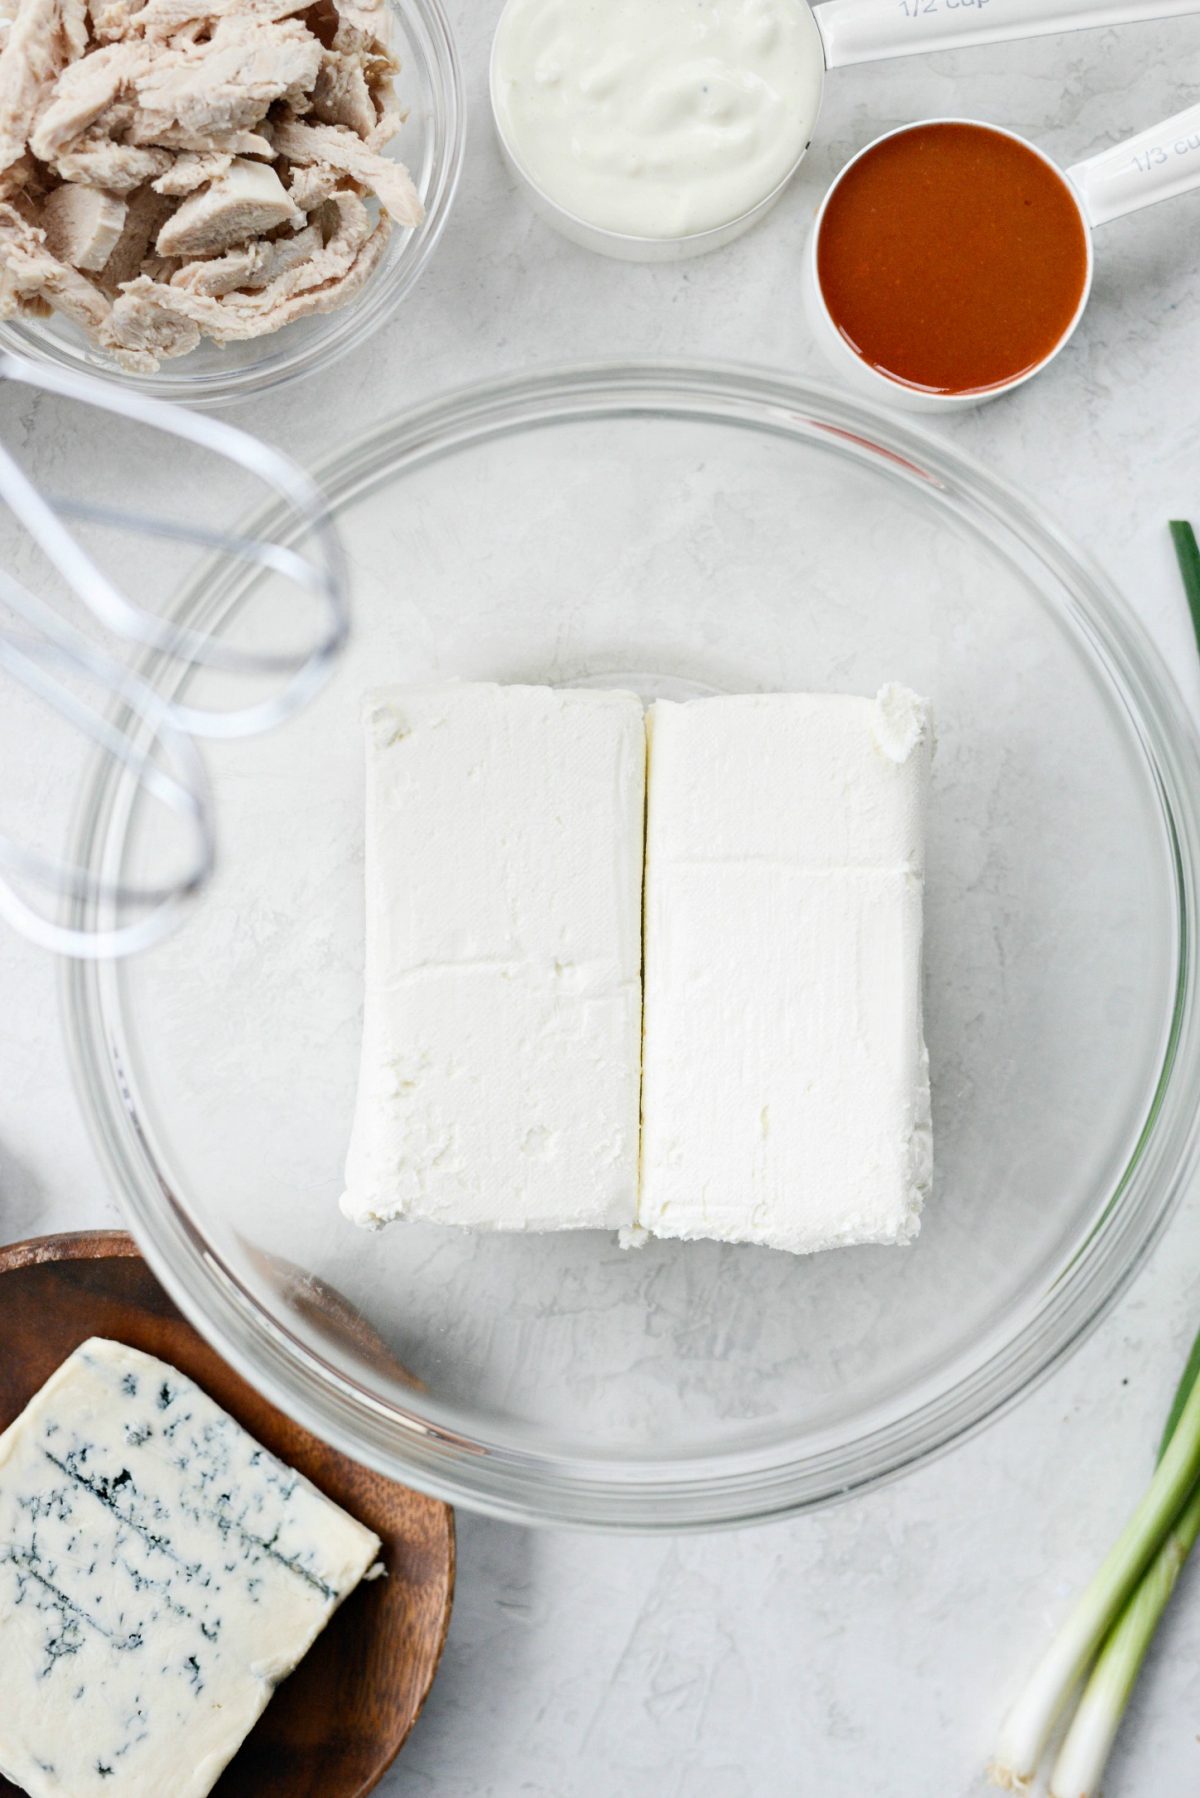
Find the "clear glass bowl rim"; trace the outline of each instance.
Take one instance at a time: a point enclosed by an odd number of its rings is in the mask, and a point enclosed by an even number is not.
[[[751,1524],[823,1506],[879,1484],[930,1460],[998,1416],[1049,1374],[1101,1321],[1150,1254],[1186,1187],[1200,1153],[1200,1023],[1196,1003],[1197,876],[1200,871],[1200,738],[1163,661],[1105,573],[1031,500],[940,437],[829,387],[738,364],[587,363],[473,384],[394,414],[313,470],[338,507],[383,472],[409,471],[467,446],[558,423],[630,416],[699,420],[803,439],[826,433],[848,454],[877,459],[953,501],[989,538],[1036,560],[1067,593],[1067,610],[1097,651],[1147,760],[1174,869],[1177,953],[1174,1004],[1158,1083],[1135,1150],[1086,1241],[1038,1299],[1021,1327],[963,1379],[842,1445],[795,1457],[781,1444],[743,1453],[665,1462],[557,1457],[451,1434],[414,1409],[384,1402],[297,1340],[240,1282],[157,1171],[142,1134],[106,1009],[104,963],[63,962],[60,992],[74,1084],[100,1159],[143,1254],[187,1317],[234,1366],[281,1409],[349,1456],[434,1495],[510,1521],[616,1531],[702,1530]],[[99,871],[111,849],[112,785],[99,765],[84,786],[73,835],[79,864]],[[91,901],[76,900],[70,922],[85,926]]]
[[[328,328],[317,333],[301,332],[260,339],[262,354],[240,366],[192,370],[187,357],[167,363],[153,375],[129,375],[97,353],[62,348],[55,340],[17,320],[0,324],[0,343],[31,362],[128,388],[139,395],[178,402],[200,409],[237,404],[327,369],[350,351],[359,347],[388,319],[423,274],[445,228],[460,182],[466,142],[466,108],[463,77],[456,41],[441,0],[385,0],[391,10],[400,14],[419,48],[432,91],[434,145],[424,219],[394,256],[390,248],[359,296],[344,309],[323,316]]]

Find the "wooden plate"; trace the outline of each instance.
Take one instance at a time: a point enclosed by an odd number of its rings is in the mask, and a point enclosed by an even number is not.
[[[215,1788],[213,1798],[360,1798],[375,1788],[406,1739],[420,1712],[439,1664],[449,1622],[455,1573],[454,1519],[450,1507],[396,1484],[349,1461],[285,1418],[227,1366],[183,1318],[144,1262],[130,1236],[120,1232],[91,1232],[42,1238],[0,1249],[0,1430],[7,1426],[69,1353],[91,1334],[111,1337],[170,1362],[196,1381],[258,1439],[381,1537],[388,1577],[364,1584],[340,1609],[299,1667],[282,1685]],[[20,1789],[0,1777],[0,1796],[16,1798]]]

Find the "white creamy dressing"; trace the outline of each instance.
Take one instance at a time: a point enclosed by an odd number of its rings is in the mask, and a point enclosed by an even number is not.
[[[491,91],[502,138],[521,170],[550,201],[590,226],[642,238],[669,239],[720,227],[752,210],[784,180],[807,147],[818,109],[824,62],[820,36],[806,0],[509,0],[497,29]]]

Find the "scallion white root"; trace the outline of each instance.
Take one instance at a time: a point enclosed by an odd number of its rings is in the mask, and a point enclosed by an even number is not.
[[[1034,1777],[1051,1733],[1070,1696],[1175,1524],[1183,1525],[1182,1513],[1200,1479],[1200,1380],[1189,1391],[1150,1486],[1112,1550],[1076,1604],[1006,1720],[991,1773],[995,1784],[1021,1791]],[[1080,1798],[1089,1788],[1069,1785],[1061,1790],[1061,1798]],[[1158,1607],[1160,1613],[1170,1587]]]

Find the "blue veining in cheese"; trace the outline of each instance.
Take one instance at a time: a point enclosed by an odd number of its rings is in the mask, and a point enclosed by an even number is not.
[[[259,1445],[190,1380],[159,1360],[115,1342],[92,1338],[71,1356],[0,1439],[0,1772],[35,1798],[204,1798],[261,1713],[278,1681],[301,1660],[337,1606],[371,1568],[380,1546],[376,1537]]]

